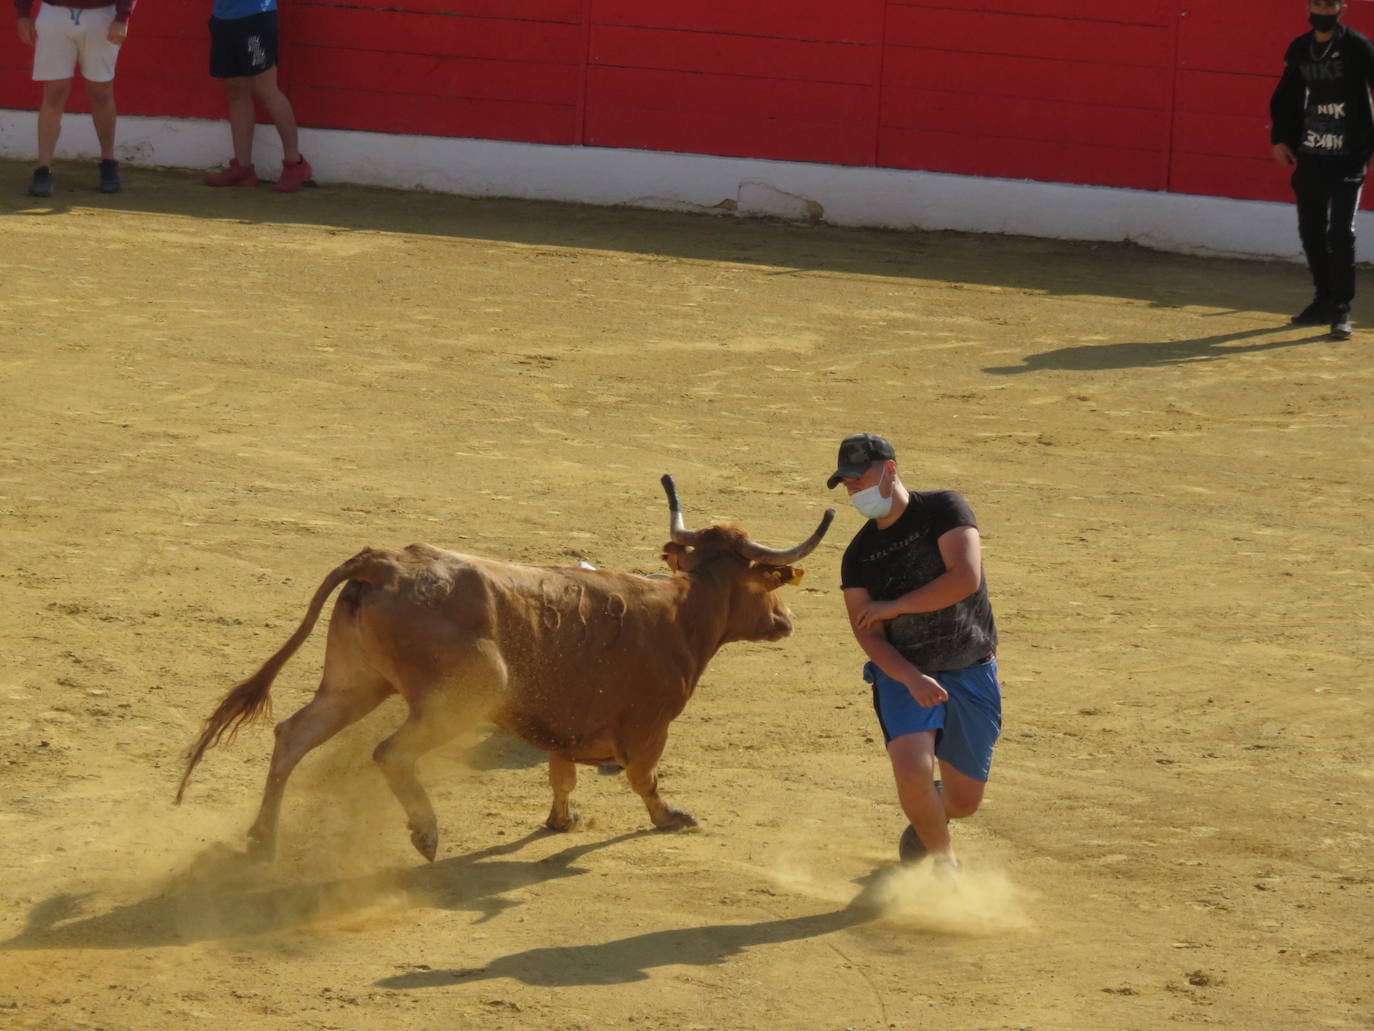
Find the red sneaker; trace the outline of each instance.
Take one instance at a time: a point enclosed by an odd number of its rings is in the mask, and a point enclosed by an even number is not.
[[[225,169],[207,174],[204,178],[204,184],[213,187],[250,187],[258,185],[259,181],[256,175],[254,166],[250,164],[245,166],[239,164],[236,159],[231,159],[229,166]]]
[[[303,185],[313,185],[313,169],[306,159],[302,156],[296,163],[290,164],[283,162],[281,174],[273,189],[277,192],[295,192]]]

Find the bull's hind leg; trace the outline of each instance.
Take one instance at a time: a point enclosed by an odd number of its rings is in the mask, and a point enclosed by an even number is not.
[[[655,827],[666,830],[697,826],[696,821],[688,812],[668,805],[659,796],[657,788],[657,766],[667,739],[666,727],[662,732],[637,743],[635,751],[624,756],[623,762],[627,779],[631,787],[643,800]]]
[[[410,716],[395,733],[380,743],[375,750],[373,757],[380,767],[392,791],[406,811],[412,844],[430,863],[435,860],[437,852],[437,819],[428,795],[415,775],[415,765],[420,756],[444,744],[458,735],[464,727],[465,721],[452,718],[451,714],[440,711],[424,712],[413,707]]]
[[[580,816],[576,810],[571,807],[569,800],[577,780],[577,769],[575,763],[566,758],[549,754],[549,778],[553,793],[553,804],[545,826],[556,831],[570,831],[580,822]]]
[[[331,663],[328,659],[321,685],[312,701],[275,727],[275,744],[263,797],[257,817],[248,834],[249,854],[255,858],[269,860],[274,856],[279,812],[286,782],[294,768],[307,753],[375,709],[393,691],[388,682],[370,670],[357,667],[344,669],[342,663]]]
[[[461,660],[429,664],[422,656],[402,676],[401,690],[410,703],[410,714],[400,728],[377,746],[374,755],[390,787],[407,814],[412,844],[429,861],[434,861],[437,853],[437,821],[430,799],[415,775],[415,764],[421,755],[442,745],[489,717],[506,686],[506,666],[492,641],[476,641],[461,653]]]
[[[361,657],[355,621],[356,596],[361,585],[349,584],[341,593],[329,625],[324,664],[320,685],[312,701],[275,727],[275,744],[259,813],[247,836],[250,856],[269,860],[274,854],[279,813],[285,785],[294,768],[307,753],[376,708],[394,690],[391,684]]]

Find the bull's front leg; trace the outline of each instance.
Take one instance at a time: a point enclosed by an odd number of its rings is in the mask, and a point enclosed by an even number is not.
[[[657,786],[657,766],[667,739],[666,727],[663,732],[639,743],[635,752],[626,756],[624,762],[626,777],[631,787],[643,800],[655,827],[665,831],[697,826],[696,820],[686,811],[669,805],[659,796]]]
[[[580,814],[570,804],[570,796],[576,784],[577,774],[576,764],[567,758],[549,754],[549,778],[553,793],[553,803],[545,826],[553,830],[563,832],[572,830],[580,821]]]

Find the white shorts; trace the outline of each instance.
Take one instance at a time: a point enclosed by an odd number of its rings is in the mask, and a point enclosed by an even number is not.
[[[34,20],[36,36],[32,79],[36,81],[52,81],[72,78],[78,62],[85,80],[100,83],[113,81],[119,46],[108,41],[107,35],[115,16],[115,5],[85,10],[42,3]]]

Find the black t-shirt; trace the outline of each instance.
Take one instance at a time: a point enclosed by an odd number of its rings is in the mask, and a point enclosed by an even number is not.
[[[1291,42],[1284,57],[1284,73],[1271,98],[1271,142],[1285,142],[1298,156],[1343,159],[1362,165],[1374,150],[1374,116],[1371,112],[1369,89],[1374,80],[1374,47],[1365,36],[1340,24],[1331,40],[1321,44],[1310,31]]]
[[[953,491],[911,492],[908,508],[894,524],[882,531],[871,519],[856,535],[846,550],[841,563],[841,588],[865,588],[874,600],[889,601],[931,582],[947,570],[938,547],[938,538],[953,528],[978,525],[964,497]],[[996,651],[997,634],[983,576],[978,590],[960,602],[935,612],[901,615],[882,624],[888,641],[917,668],[926,672],[964,668]]]

